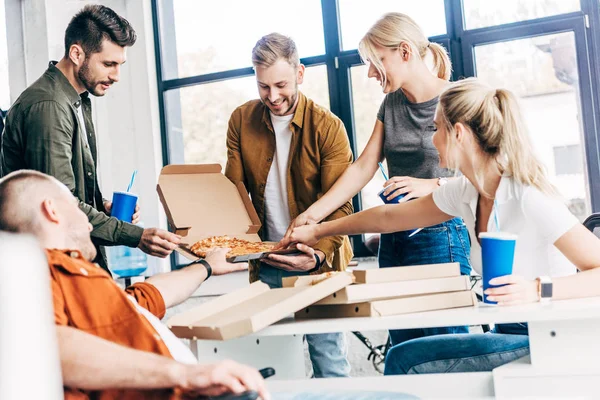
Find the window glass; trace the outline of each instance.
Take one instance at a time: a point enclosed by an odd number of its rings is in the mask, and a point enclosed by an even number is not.
[[[353,101],[354,123],[356,137],[357,157],[362,153],[371,135],[377,119],[377,113],[385,96],[380,85],[373,79],[367,78],[367,67],[364,65],[351,68],[352,95]],[[379,170],[371,180],[360,192],[363,210],[383,204],[377,193],[383,189],[385,180]]]
[[[463,0],[463,4],[466,29],[473,29],[546,17],[580,10],[580,0],[505,0],[501,1],[479,0]]]
[[[238,0],[203,1],[192,0],[166,0],[161,2],[161,27],[163,50],[163,69],[164,79],[173,79],[223,71],[251,66],[251,51],[260,37],[273,32],[278,32],[289,36],[295,41],[301,58],[325,53],[321,4],[320,0],[306,0],[301,3],[285,1],[269,0],[242,1]]]
[[[171,163],[203,164],[208,163],[220,163],[224,170],[227,158],[226,139],[228,123],[231,113],[239,106],[250,100],[258,98],[258,92],[254,76],[240,78],[199,85],[168,91],[166,95],[166,107],[170,155]],[[304,83],[300,86],[300,90],[320,105],[329,108],[327,72],[325,65],[306,68]]]
[[[343,50],[357,49],[358,43],[372,25],[384,14],[390,12],[400,12],[408,15],[416,21],[428,37],[447,34],[444,4],[444,0],[375,0],[369,1],[339,0],[339,6],[342,44]]]
[[[503,87],[511,90],[519,96],[523,112],[536,153],[548,169],[551,180],[557,187],[568,203],[570,210],[582,221],[589,215],[591,208],[589,202],[583,143],[583,126],[581,122],[581,109],[578,88],[579,82],[574,33],[570,32],[548,35],[484,45],[475,47],[475,55],[477,75],[494,87]]]
[[[0,72],[0,109],[7,110],[10,104],[10,97],[8,67],[7,38],[5,19],[5,7],[4,0],[0,0]]]

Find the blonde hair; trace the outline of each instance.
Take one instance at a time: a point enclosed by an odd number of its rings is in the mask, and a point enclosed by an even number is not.
[[[295,42],[290,37],[277,33],[271,33],[258,40],[252,51],[252,62],[255,67],[260,66],[265,67],[269,67],[276,63],[279,59],[283,59],[296,68],[300,63],[298,53]]]
[[[398,48],[402,43],[406,43],[410,46],[412,53],[418,55],[420,59],[424,59],[429,50],[433,57],[434,69],[437,73],[438,78],[446,80],[450,79],[452,67],[447,51],[444,47],[436,43],[429,41],[417,23],[410,17],[402,13],[392,12],[384,15],[374,24],[360,41],[358,50],[361,57],[365,63],[370,62],[377,70],[383,79],[382,85],[384,88],[387,81],[386,72],[381,62],[376,54],[375,46],[394,48]]]
[[[452,84],[440,95],[438,109],[446,127],[449,145],[451,144],[455,125],[460,122],[471,130],[483,154],[496,162],[500,172],[508,174],[522,184],[535,187],[547,194],[557,194],[556,189],[549,181],[543,164],[535,156],[516,96],[507,89],[494,89],[475,78],[468,78]],[[481,188],[483,188],[481,176],[476,176]],[[475,167],[476,172],[482,169]]]

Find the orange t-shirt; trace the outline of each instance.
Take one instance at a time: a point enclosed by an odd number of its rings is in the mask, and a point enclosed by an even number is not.
[[[123,291],[103,269],[84,259],[78,251],[47,250],[51,280],[56,325],[70,326],[118,344],[138,350],[150,352],[172,358],[167,347],[149,321],[137,311],[135,306],[126,296],[133,296],[139,304],[161,319],[165,313],[165,305],[159,290],[149,283],[137,283]],[[65,387],[65,399],[147,399],[179,398],[178,390],[117,390],[87,391]]]

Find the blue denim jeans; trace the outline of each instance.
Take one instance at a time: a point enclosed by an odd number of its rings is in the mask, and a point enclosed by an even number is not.
[[[526,324],[503,324],[497,325],[494,330],[484,334],[454,335],[431,336],[408,341],[390,349],[386,358],[384,375],[439,373],[462,372],[488,372],[502,365],[520,358],[529,354],[529,345]]]
[[[470,258],[470,240],[467,228],[461,218],[455,218],[444,223],[423,229],[412,237],[408,237],[410,232],[399,232],[381,235],[378,259],[380,268],[455,262],[460,264],[461,275],[470,275],[471,271]],[[390,337],[393,346],[406,341],[426,336],[457,333],[468,333],[468,326],[457,326],[453,327],[428,328],[397,330],[390,330]]]
[[[305,336],[308,347],[309,355],[312,365],[315,378],[338,377],[349,377],[350,371],[350,365],[347,359],[347,345],[345,333],[328,333],[326,334],[308,334]],[[275,268],[262,263],[260,266],[259,279],[273,288],[278,288],[282,287],[282,278],[291,276],[306,275],[308,273],[298,272],[290,272]]]

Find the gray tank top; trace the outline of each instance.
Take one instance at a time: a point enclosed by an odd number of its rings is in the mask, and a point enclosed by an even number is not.
[[[384,155],[386,159],[390,176],[406,176],[427,179],[452,176],[451,171],[439,167],[439,158],[438,153],[432,142],[432,137],[434,133],[434,115],[438,101],[437,97],[426,102],[420,103],[411,103],[401,90],[387,94],[379,110],[377,117],[384,125]]]

